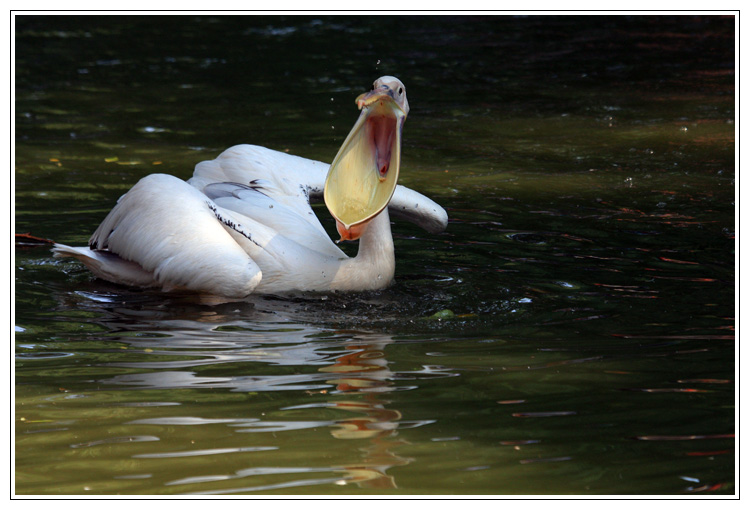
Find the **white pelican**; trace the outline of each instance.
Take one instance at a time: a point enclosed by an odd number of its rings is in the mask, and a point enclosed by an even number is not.
[[[278,293],[290,291],[356,291],[385,288],[393,281],[395,266],[394,247],[390,229],[389,211],[436,234],[447,227],[447,215],[443,208],[423,195],[396,184],[400,167],[401,130],[409,109],[404,86],[396,77],[384,76],[375,81],[371,91],[356,98],[362,113],[330,167],[326,164],[256,146],[242,145],[229,148],[214,160],[198,163],[189,182],[162,173],[145,177],[124,195],[90,238],[88,247],[53,246],[55,257],[74,256],[99,277],[112,282],[134,286],[193,291],[214,296],[241,298],[253,293]],[[310,200],[323,196],[343,239],[359,239],[358,255],[350,259],[332,242],[311,208]]]

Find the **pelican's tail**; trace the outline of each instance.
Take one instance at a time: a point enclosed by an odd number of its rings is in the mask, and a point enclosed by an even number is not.
[[[139,265],[133,262],[127,261],[106,250],[92,250],[87,247],[73,247],[61,244],[55,244],[52,249],[55,258],[73,257],[81,261],[92,273],[101,278],[116,283],[134,286],[147,287],[159,285],[156,281],[153,274],[145,270]]]

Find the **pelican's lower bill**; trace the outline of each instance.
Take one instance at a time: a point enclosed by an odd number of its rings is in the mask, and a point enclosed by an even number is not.
[[[375,82],[372,91],[357,98],[357,104],[361,110],[361,114],[334,159],[327,177],[325,187],[325,202],[335,221],[342,240],[353,240],[361,237],[365,225],[387,206],[396,187],[400,169],[402,128],[408,112],[403,85],[397,78],[384,77]],[[399,101],[398,90],[404,101]]]

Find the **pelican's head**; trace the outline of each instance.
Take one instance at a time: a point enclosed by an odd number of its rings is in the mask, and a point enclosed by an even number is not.
[[[361,236],[367,224],[387,206],[395,190],[398,178],[400,163],[401,131],[409,109],[405,88],[401,81],[391,76],[383,76],[374,82],[371,90],[357,97],[356,103],[361,111],[360,116],[335,157],[327,175],[324,192],[324,200],[330,212],[336,220],[337,228],[342,240],[354,240]]]

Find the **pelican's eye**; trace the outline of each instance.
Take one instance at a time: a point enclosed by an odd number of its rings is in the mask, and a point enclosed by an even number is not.
[[[403,88],[401,87],[399,87],[399,95],[402,95],[403,93]]]

